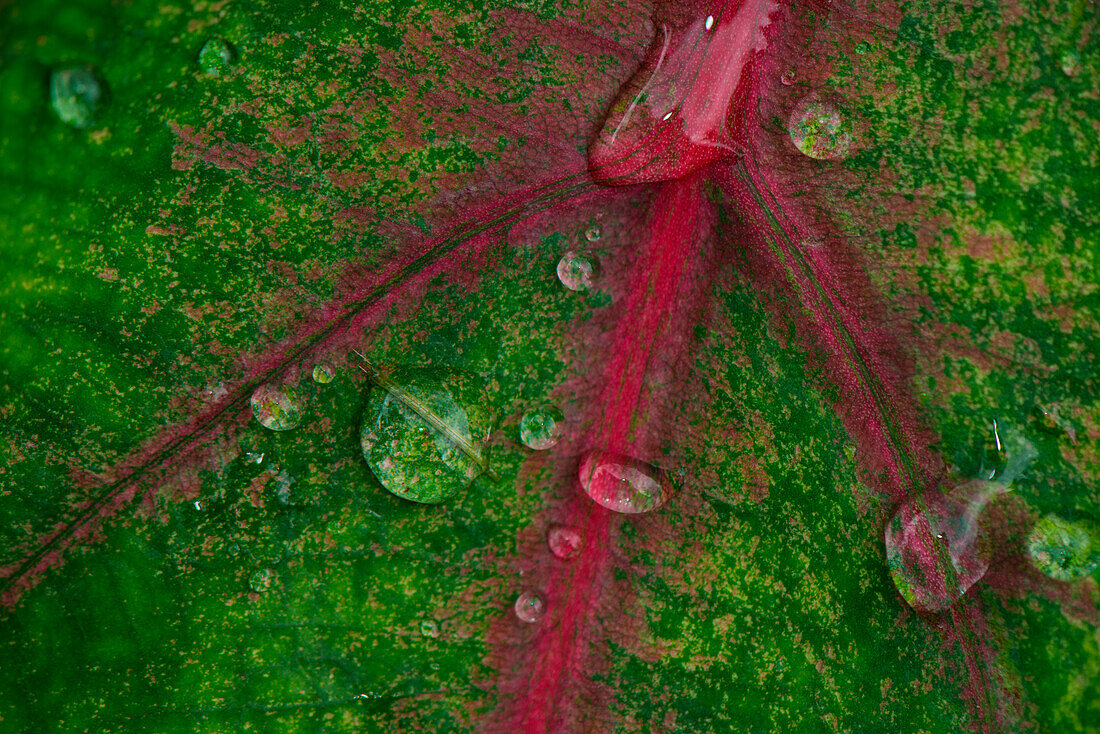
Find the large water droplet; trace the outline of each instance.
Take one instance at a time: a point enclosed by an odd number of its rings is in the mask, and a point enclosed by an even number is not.
[[[517,598],[514,607],[516,616],[523,622],[532,623],[536,622],[544,616],[545,609],[545,605],[541,597],[537,594],[531,591],[527,591],[520,594]]]
[[[572,291],[585,291],[592,287],[598,272],[598,265],[596,260],[592,255],[578,253],[574,251],[568,251],[562,257],[557,265],[556,272],[563,285]]]
[[[585,455],[580,464],[579,477],[582,488],[597,503],[613,511],[630,514],[643,513],[659,507],[670,493],[669,478],[658,468],[634,458],[601,450],[592,450]]]
[[[103,96],[102,86],[93,71],[87,67],[75,67],[58,70],[51,75],[50,92],[51,105],[61,121],[75,128],[82,129],[90,127],[94,122],[96,109]]]
[[[250,576],[249,583],[252,590],[258,593],[262,593],[268,590],[273,586],[275,579],[275,573],[271,568],[266,568],[255,572]]]
[[[556,445],[562,436],[564,416],[561,410],[555,407],[549,406],[528,410],[521,418],[519,428],[519,435],[522,443],[534,450],[546,450]]]
[[[799,103],[791,114],[788,129],[792,141],[799,151],[812,158],[820,160],[828,160],[844,158],[848,155],[852,141],[846,121],[835,106],[811,96]]]
[[[1089,575],[1100,565],[1100,548],[1094,542],[1089,532],[1083,527],[1053,515],[1047,515],[1036,523],[1029,534],[1027,546],[1029,556],[1033,564],[1038,570],[1056,580],[1069,581]]]
[[[332,382],[335,377],[335,370],[332,365],[325,363],[314,365],[312,372],[312,379],[319,384],[327,384]]]
[[[485,450],[492,424],[492,413],[485,390],[480,381],[469,375],[453,374],[441,377],[412,373],[371,391],[360,437],[363,455],[375,476],[386,489],[399,497],[422,503],[439,503],[461,491],[479,474],[486,469]]]
[[[583,538],[578,530],[570,526],[556,525],[549,529],[547,541],[552,552],[558,559],[569,560],[576,556],[583,545]]]
[[[437,622],[433,620],[422,620],[419,626],[421,634],[426,637],[431,638],[435,638],[439,636],[439,627]]]
[[[938,612],[950,607],[975,583],[983,576],[988,568],[991,553],[987,542],[980,532],[980,516],[990,500],[1009,489],[999,482],[973,480],[947,493],[931,492],[904,504],[887,524],[884,536],[887,560],[893,581],[904,599],[916,610],[924,612]]]
[[[214,76],[221,76],[231,72],[236,56],[235,51],[229,43],[221,38],[211,38],[203,46],[199,54],[199,63],[204,73]]]
[[[266,428],[277,431],[283,431],[295,428],[301,421],[302,413],[297,401],[297,397],[293,388],[288,386],[263,385],[256,389],[251,398],[251,405],[254,416],[258,422]]]

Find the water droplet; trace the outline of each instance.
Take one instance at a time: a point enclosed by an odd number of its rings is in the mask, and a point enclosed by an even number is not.
[[[258,464],[262,463],[264,457],[264,453],[260,452],[260,453],[249,452],[244,455],[245,461],[252,463]]]
[[[213,76],[221,76],[230,72],[235,61],[236,55],[232,46],[222,38],[211,38],[203,46],[199,53],[199,63],[204,73]]]
[[[586,230],[585,235],[586,239],[590,242],[597,242],[602,236],[602,228],[598,223],[594,223]]]
[[[556,269],[558,277],[564,286],[573,291],[584,291],[591,288],[597,275],[598,266],[595,258],[590,255],[578,253],[574,251],[569,251],[560,259]]]
[[[240,546],[236,543],[231,543],[227,548],[227,552],[232,556],[237,556],[240,552]]]
[[[1036,523],[1029,534],[1027,545],[1028,553],[1034,566],[1045,575],[1060,581],[1071,581],[1088,575],[1100,565],[1100,549],[1085,528],[1053,515],[1047,515]]]
[[[332,365],[325,363],[315,365],[312,371],[312,378],[316,383],[323,384],[331,383],[335,377],[335,370]]]
[[[812,251],[821,249],[824,245],[824,241],[818,237],[811,236],[803,239],[800,244],[802,249]]]
[[[492,424],[492,413],[484,387],[480,381],[470,375],[452,374],[441,377],[424,374],[410,374],[387,386],[372,390],[360,435],[362,452],[374,475],[385,488],[399,497],[422,503],[439,503],[458,493],[486,468],[485,450]]]
[[[438,637],[439,633],[439,627],[437,622],[433,620],[422,620],[419,626],[421,634],[425,637],[432,638]]]
[[[102,87],[94,72],[88,67],[73,67],[55,71],[51,76],[50,87],[51,104],[59,119],[64,123],[78,129],[88,128],[93,124],[96,109],[103,96]]]
[[[1037,449],[1025,436],[1011,427],[1000,423],[997,419],[993,419],[984,450],[984,454],[978,474],[983,479],[994,480],[1008,486],[1021,475],[1038,455]]]
[[[601,450],[594,450],[587,453],[581,461],[579,475],[582,488],[597,503],[616,512],[634,514],[650,511],[662,505],[669,493],[669,481],[662,471],[651,465],[633,458]]]
[[[854,48],[855,53],[861,55],[865,55],[871,52],[872,48],[871,43],[865,41],[857,44]]]
[[[1068,50],[1062,56],[1060,62],[1060,68],[1066,76],[1075,77],[1079,75],[1083,67],[1080,54],[1075,50]]]
[[[791,114],[789,122],[789,134],[796,148],[809,157],[820,160],[830,160],[844,158],[849,154],[852,138],[848,131],[848,125],[839,111],[835,106],[811,96],[799,103]]]
[[[196,511],[202,512],[205,508],[204,504],[201,501],[197,500],[193,502],[193,506]]]
[[[259,423],[270,430],[281,431],[293,429],[300,423],[302,416],[301,410],[297,403],[297,397],[294,389],[288,386],[280,386],[262,385],[252,394],[251,403],[253,414]]]
[[[920,612],[937,612],[948,608],[985,574],[989,564],[990,550],[980,531],[980,515],[993,498],[1009,489],[1003,483],[974,480],[945,493],[937,491],[928,493],[903,505],[887,524],[884,536],[888,566],[895,585],[907,603]]]
[[[541,597],[537,594],[531,591],[527,591],[520,594],[517,598],[514,607],[517,618],[526,623],[533,623],[541,619],[545,611],[545,605]]]
[[[271,487],[279,501],[285,505],[290,503],[292,499],[292,494],[291,485],[296,481],[285,471],[280,471],[274,478],[271,483]]]
[[[705,21],[705,29],[710,30],[713,26],[714,22],[714,18],[712,15],[708,15]]]
[[[789,86],[793,85],[796,79],[796,73],[792,70],[786,70],[781,74],[780,81],[782,85]]]
[[[564,560],[572,559],[580,550],[583,544],[583,539],[579,531],[573,527],[558,525],[550,527],[548,535],[548,544],[553,554],[558,558]]]
[[[564,416],[560,409],[550,406],[533,409],[525,412],[521,418],[519,426],[519,435],[523,444],[534,450],[546,450],[556,445],[562,436]]]
[[[252,590],[258,593],[262,593],[267,591],[273,586],[275,579],[275,572],[269,568],[259,570],[252,574],[249,580],[249,584]]]

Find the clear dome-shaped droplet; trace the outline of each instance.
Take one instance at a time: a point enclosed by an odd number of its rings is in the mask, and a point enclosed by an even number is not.
[[[579,476],[581,487],[597,503],[616,512],[634,514],[650,511],[660,506],[671,492],[668,477],[658,468],[634,458],[601,450],[592,450],[585,455],[580,463]]]
[[[439,503],[458,493],[486,468],[486,448],[492,424],[492,413],[483,384],[473,376],[456,374],[441,376],[412,374],[399,376],[386,387],[377,387],[371,391],[360,435],[362,452],[373,474],[386,489],[400,497],[420,503]]]
[[[932,492],[904,504],[887,524],[884,536],[888,566],[895,585],[907,603],[920,612],[937,612],[948,608],[985,574],[992,553],[980,530],[981,515],[990,500],[1009,489],[1002,483],[974,480],[958,487],[948,493]]]
[[[264,457],[264,453],[260,452],[259,453],[253,452],[247,452],[244,456],[244,460],[250,463],[259,464],[263,462]]]
[[[852,141],[847,122],[835,106],[811,96],[800,103],[791,114],[788,128],[791,139],[798,150],[809,157],[820,160],[829,160],[847,157]]]
[[[555,525],[549,529],[547,541],[552,552],[558,559],[569,560],[576,556],[583,545],[583,538],[577,529],[569,526]]]
[[[424,637],[433,638],[437,638],[439,635],[439,627],[437,622],[433,620],[422,620],[419,625],[420,632]]]
[[[251,398],[251,405],[254,416],[259,423],[270,430],[281,431],[293,429],[301,422],[302,412],[298,404],[296,392],[291,386],[281,386],[263,385],[256,389]]]
[[[314,366],[312,372],[312,377],[313,381],[319,384],[327,384],[332,382],[335,377],[335,370],[333,366],[326,363],[322,363]]]
[[[1072,523],[1054,515],[1046,515],[1034,525],[1028,537],[1027,548],[1032,564],[1045,575],[1060,581],[1069,581],[1089,575],[1100,565],[1100,548],[1094,541],[1088,530],[1080,525]]]
[[[271,568],[266,568],[255,572],[250,576],[249,583],[252,590],[258,593],[262,593],[268,590],[273,586],[275,579],[275,573]]]
[[[544,615],[545,609],[545,603],[539,595],[530,591],[522,592],[517,598],[514,607],[517,618],[524,622],[531,623],[537,622]]]
[[[602,236],[602,228],[598,223],[594,223],[588,227],[585,233],[586,239],[590,242],[597,242]]]
[[[88,128],[94,124],[96,110],[103,96],[102,86],[94,72],[89,67],[74,67],[53,71],[50,82],[50,95],[51,105],[60,120],[64,123],[78,129]]]
[[[591,255],[579,253],[574,251],[568,251],[560,260],[556,269],[559,279],[566,288],[575,291],[584,291],[590,289],[593,285],[598,273],[597,261]]]
[[[552,406],[547,406],[533,409],[525,412],[521,418],[519,426],[519,435],[523,444],[534,450],[547,450],[558,443],[563,433],[564,416],[561,410]]]
[[[234,50],[228,42],[221,38],[211,38],[203,46],[199,53],[199,63],[204,73],[213,76],[221,76],[230,72],[235,61],[236,55]]]
[[[1069,50],[1062,54],[1060,61],[1060,68],[1065,75],[1071,77],[1075,77],[1079,75],[1083,67],[1081,56],[1076,50]]]
[[[792,70],[786,70],[781,74],[780,79],[781,84],[788,86],[793,85],[796,79],[796,73]]]

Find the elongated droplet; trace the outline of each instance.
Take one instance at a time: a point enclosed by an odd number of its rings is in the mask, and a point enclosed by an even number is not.
[[[535,450],[546,450],[557,444],[562,436],[564,416],[561,410],[555,407],[542,407],[527,411],[521,418],[519,428],[520,440],[528,447]]]
[[[96,110],[103,96],[102,86],[93,71],[87,67],[74,67],[58,70],[52,74],[50,84],[50,94],[51,104],[59,119],[66,124],[78,129],[87,128],[94,124]]]
[[[550,528],[548,535],[548,544],[553,554],[559,559],[568,560],[576,556],[583,544],[583,538],[578,530],[570,526],[556,525]]]
[[[1089,575],[1100,565],[1100,549],[1086,528],[1053,515],[1047,515],[1037,522],[1029,533],[1027,547],[1032,564],[1045,575],[1060,581],[1069,581]]]
[[[431,638],[436,638],[439,634],[439,628],[438,623],[433,620],[422,620],[419,626],[421,634],[426,637]]]
[[[906,602],[916,610],[924,612],[937,612],[949,608],[975,583],[983,576],[988,568],[991,551],[980,529],[981,514],[992,498],[1008,490],[1004,483],[973,480],[947,493],[932,492],[904,504],[887,524],[884,536],[887,560],[893,581]]]
[[[517,598],[514,607],[517,618],[524,622],[533,623],[541,619],[545,611],[545,605],[541,597],[537,594],[531,591],[527,591],[520,594]]]
[[[250,576],[249,584],[253,591],[258,593],[262,593],[270,589],[274,583],[275,579],[275,573],[270,567],[257,571]]]
[[[256,389],[251,398],[251,405],[254,416],[259,423],[270,430],[281,431],[290,430],[298,426],[302,417],[302,413],[297,401],[297,397],[293,388],[288,386],[263,385]]]
[[[613,511],[629,514],[643,513],[659,507],[667,498],[670,492],[669,479],[658,468],[634,458],[601,450],[592,450],[585,455],[580,464],[579,477],[582,488],[597,503]]]
[[[312,371],[312,379],[319,384],[327,384],[332,382],[335,377],[335,369],[329,364],[323,363],[315,365]]]
[[[848,156],[852,140],[847,123],[837,108],[831,104],[810,96],[797,105],[790,117],[788,130],[792,141],[798,150],[809,157],[820,160],[840,159]]]
[[[453,374],[440,376],[417,373],[397,376],[388,387],[376,387],[371,392],[360,434],[362,452],[373,474],[386,489],[399,497],[420,503],[439,503],[459,493],[486,467],[485,454],[492,423],[492,414],[486,392],[480,380],[468,375]]]
[[[584,291],[590,289],[593,285],[598,272],[597,260],[591,255],[578,253],[574,251],[568,251],[560,260],[557,266],[556,271],[559,279],[566,288],[575,291]]]
[[[205,43],[199,53],[199,63],[204,73],[213,76],[221,76],[230,72],[235,61],[236,55],[234,50],[228,42],[221,38],[212,38]]]

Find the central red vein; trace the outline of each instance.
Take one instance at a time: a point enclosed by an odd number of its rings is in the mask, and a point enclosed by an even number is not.
[[[702,201],[699,177],[662,183],[645,248],[634,272],[612,343],[613,351],[602,378],[601,415],[590,441],[598,446],[630,455],[639,451],[634,433],[647,412],[644,390],[647,367],[664,341],[675,341],[675,335],[667,333],[671,315],[683,304],[686,271],[697,253],[695,223],[700,220]],[[526,653],[530,675],[513,722],[519,732],[543,732],[562,725],[564,712],[570,710],[571,679],[592,677],[584,649],[591,630],[595,628],[601,598],[610,583],[614,514],[583,496],[577,486],[561,520],[583,531],[585,543],[581,552],[570,563],[554,565],[545,587],[553,613],[543,622],[534,643]]]

